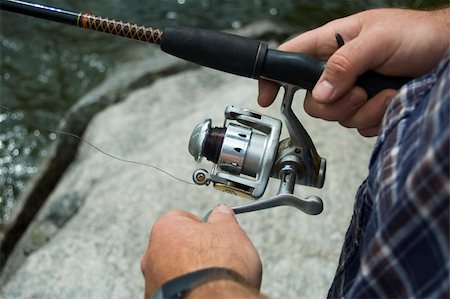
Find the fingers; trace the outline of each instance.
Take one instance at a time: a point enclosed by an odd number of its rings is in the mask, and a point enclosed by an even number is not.
[[[375,69],[381,65],[390,55],[386,50],[383,41],[383,33],[377,33],[377,38],[373,38],[375,32],[363,32],[355,39],[349,41],[335,52],[327,61],[325,70],[318,81],[312,92],[317,101],[324,103],[329,103],[343,96],[354,84],[358,76],[371,69]]]
[[[336,20],[316,29],[306,32],[287,42],[280,46],[280,50],[306,53],[321,59],[327,60],[326,67],[318,82],[312,92],[314,98],[318,101],[324,103],[330,103],[344,96],[354,84],[357,78],[368,70],[380,67],[392,54],[388,47],[384,46],[393,38],[388,30],[382,30],[375,27],[370,29],[364,28],[363,24],[369,16],[365,13],[361,13],[353,16]],[[337,42],[336,37],[337,32],[343,37],[345,44],[340,48]]]
[[[279,50],[285,51],[306,53],[316,57],[325,59],[326,58],[337,49],[337,44],[334,31],[330,27],[320,28],[304,33],[281,45],[280,44]],[[260,79],[259,83],[258,104],[263,107],[267,107],[273,103],[279,90],[279,84],[271,81]]]
[[[303,33],[292,39],[280,45],[279,50],[293,52],[305,53],[318,58],[325,60],[329,57],[337,50],[338,46],[337,42],[334,35],[338,32],[342,35],[342,31],[337,31],[338,28],[333,28],[333,22],[316,29]]]
[[[378,125],[368,129],[358,129],[358,131],[362,136],[367,137],[374,137],[378,135],[379,130],[380,126]]]
[[[271,105],[274,101],[280,87],[277,83],[270,81],[261,79],[258,83],[259,90],[258,91],[258,96],[257,100],[259,105],[262,107],[267,107]]]
[[[329,104],[324,104],[319,102],[309,93],[306,98],[304,104],[305,111],[312,116],[330,121],[337,121],[346,128],[357,128],[361,135],[368,137],[377,135],[379,127],[381,123],[386,110],[392,98],[396,92],[395,90],[384,90],[372,98],[367,101],[367,96],[364,90],[358,87],[353,87],[345,96]]]
[[[169,230],[173,227],[185,227],[196,223],[200,223],[200,217],[197,216],[187,211],[181,210],[171,210],[158,219],[153,225],[150,232],[149,245],[149,249],[152,239],[157,239],[166,234],[168,230]]]
[[[165,214],[157,221],[153,227],[152,231],[154,231],[156,226],[157,228],[160,223],[164,223],[168,221],[172,222],[177,221],[201,222],[201,218],[198,216],[191,213],[187,211],[181,210],[171,210]],[[231,208],[223,204],[221,204],[214,209],[209,217],[207,222],[210,223],[231,222],[229,221],[237,222],[234,212]]]
[[[293,52],[299,52],[308,54],[324,60],[328,59],[339,47],[335,38],[336,33],[340,33],[345,38],[349,39],[353,38],[356,34],[355,26],[351,25],[344,26],[340,20],[336,20],[316,29],[303,33],[279,46],[279,50]],[[258,104],[263,107],[266,107],[272,104],[277,94],[279,87],[279,85],[273,82],[261,79],[259,82]]]
[[[353,87],[347,95],[336,101],[329,104],[324,104],[318,101],[310,95],[310,92],[307,96],[304,102],[304,108],[306,112],[310,115],[314,117],[321,118],[330,121],[336,121],[341,122],[345,121],[353,116],[361,107],[361,106],[367,102],[367,96],[364,90],[358,87]]]
[[[371,129],[380,125],[383,117],[388,106],[392,98],[396,91],[391,89],[387,89],[379,93],[368,101],[357,110],[352,116],[347,119],[339,122],[340,124],[346,127],[351,128],[356,128],[363,131]]]
[[[321,27],[317,29],[304,33],[281,45],[280,44],[279,50],[293,52],[300,52],[309,54],[321,58],[326,58],[337,49],[337,44],[335,40],[333,30]],[[258,104],[263,107],[267,107],[273,103],[279,90],[279,84],[271,81],[260,79],[259,83]],[[328,34],[317,34],[325,31]],[[326,44],[319,47],[318,45],[324,43]]]
[[[221,204],[214,209],[208,219],[207,223],[214,224],[218,223],[222,223],[226,224],[232,222],[237,223],[237,221],[233,210],[229,207],[223,204]]]
[[[160,221],[163,220],[177,218],[179,219],[192,220],[196,222],[200,222],[200,217],[189,212],[184,210],[174,209],[176,210],[172,210],[163,215],[160,219]]]

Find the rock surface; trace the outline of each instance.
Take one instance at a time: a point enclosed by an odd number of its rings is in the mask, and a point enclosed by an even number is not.
[[[142,298],[144,285],[140,270],[140,259],[146,248],[149,230],[153,222],[166,211],[176,208],[185,209],[200,215],[222,202],[232,205],[244,203],[246,200],[219,192],[211,187],[188,185],[156,170],[160,168],[189,182],[193,170],[199,167],[210,169],[210,163],[196,164],[186,148],[193,126],[207,118],[211,118],[214,125],[222,125],[225,105],[249,108],[279,118],[280,98],[269,108],[261,109],[256,105],[257,82],[202,68],[183,72],[156,81],[151,85],[137,89],[119,103],[115,104],[96,115],[83,136],[85,140],[111,155],[125,160],[143,163],[154,167],[119,161],[95,149],[86,142],[79,146],[75,159],[63,176],[12,255],[10,271],[3,271],[0,298]],[[355,132],[327,122],[310,118],[303,112],[301,95],[297,95],[294,109],[315,143],[319,153],[327,159],[327,177],[323,189],[296,187],[296,193],[300,195],[316,194],[322,197],[326,208],[320,216],[309,216],[291,208],[284,207],[238,216],[239,222],[248,233],[260,253],[264,268],[262,292],[273,298],[325,297],[335,270],[344,235],[351,215],[356,189],[367,174],[367,166],[373,140],[362,138]],[[278,181],[272,180],[266,192],[266,197],[276,193]]]
[[[75,157],[80,140],[72,135],[81,136],[92,119],[98,112],[113,104],[125,100],[130,91],[143,86],[147,86],[160,77],[176,73],[189,67],[187,63],[178,60],[174,58],[167,57],[166,59],[144,59],[139,62],[127,64],[118,69],[96,88],[80,99],[66,114],[58,129],[58,132],[70,132],[70,134],[59,134],[58,139],[50,148],[48,157],[40,167],[40,171],[28,185],[26,191],[21,194],[13,215],[6,228],[5,234],[0,234],[0,272],[4,258],[10,254],[13,248],[27,228],[30,223],[59,181],[65,171]]]

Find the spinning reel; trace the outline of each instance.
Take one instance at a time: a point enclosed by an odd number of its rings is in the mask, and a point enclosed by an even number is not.
[[[252,203],[232,208],[236,214],[253,211],[284,205],[293,206],[310,215],[316,215],[321,213],[323,209],[322,200],[316,196],[310,196],[303,198],[293,194],[296,184],[321,188],[325,181],[326,160],[319,156],[310,137],[293,112],[291,107],[294,94],[300,87],[289,84],[282,84],[285,92],[281,107],[281,113],[284,118],[290,137],[279,142],[282,124],[280,120],[245,109],[237,108],[230,106],[225,109],[225,119],[223,127],[212,127],[212,121],[208,119],[194,128],[189,144],[189,151],[199,163],[203,157],[215,164],[211,172],[201,169],[194,170],[193,181],[199,185],[208,185],[212,183],[215,188],[236,195],[257,199],[263,195],[270,177],[280,179],[278,194],[265,200],[258,200]]]

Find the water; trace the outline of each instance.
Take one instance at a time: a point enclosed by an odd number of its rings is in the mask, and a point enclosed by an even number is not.
[[[39,163],[47,154],[47,148],[57,136],[39,128],[55,128],[66,110],[84,94],[97,85],[118,65],[132,58],[132,47],[147,46],[129,40],[84,30],[47,21],[0,11],[0,104],[8,107],[17,113],[11,113],[0,107],[0,229],[7,220],[18,196],[30,178],[37,172]],[[270,0],[157,0],[143,2],[138,0],[119,1],[113,0],[79,1],[71,0],[42,0],[40,3],[77,12],[84,11],[107,17],[121,19],[140,24],[161,28],[174,25],[181,25],[220,30],[240,27],[257,20],[270,19],[292,33],[304,31],[338,17],[351,14],[364,9],[383,6],[408,6],[420,4],[426,1],[386,1]],[[446,1],[427,1],[427,5],[438,3],[446,4]]]

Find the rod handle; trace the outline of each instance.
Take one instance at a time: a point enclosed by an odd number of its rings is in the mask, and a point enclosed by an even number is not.
[[[298,53],[275,50],[268,50],[266,56],[261,75],[263,77],[299,86],[308,90],[312,90],[318,81],[326,66],[326,62],[306,54],[302,53]],[[413,78],[402,77],[386,76],[373,71],[368,71],[357,78],[355,85],[363,88],[370,99],[379,92],[385,89],[398,89]]]
[[[167,53],[191,62],[229,73],[257,79],[262,69],[255,69],[256,64],[262,68],[262,61],[258,62],[257,55],[258,53],[267,51],[267,45],[255,40],[249,38],[226,33],[203,29],[198,29],[186,27],[170,27],[164,29],[163,37],[160,44],[161,50]],[[264,58],[263,54],[260,59]]]
[[[287,52],[269,49],[266,43],[245,37],[209,30],[184,27],[169,27],[164,30],[163,37],[161,41],[161,48],[164,52],[194,63],[233,74],[256,79],[263,77],[268,79],[291,84],[310,90],[315,86],[325,68],[326,62],[302,53]],[[412,78],[384,76],[373,71],[369,71],[359,77],[355,85],[359,86],[366,90],[369,98],[386,88],[398,89]]]

